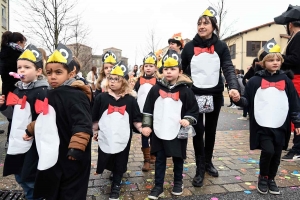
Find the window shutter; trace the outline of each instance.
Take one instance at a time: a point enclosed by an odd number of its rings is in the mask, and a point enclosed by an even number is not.
[[[247,41],[246,52],[246,56],[248,57],[252,57],[252,41]]]

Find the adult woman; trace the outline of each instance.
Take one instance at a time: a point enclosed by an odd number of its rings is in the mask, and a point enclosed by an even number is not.
[[[91,87],[94,93],[96,89],[95,84],[98,77],[97,76],[97,69],[94,65],[91,69],[91,71],[87,74],[87,78],[86,79],[89,84]]]
[[[203,184],[205,169],[211,176],[218,177],[218,172],[214,167],[212,163],[212,158],[215,140],[216,130],[219,115],[223,100],[222,94],[224,89],[221,76],[221,69],[229,86],[229,95],[234,99],[239,97],[238,84],[227,45],[218,38],[218,29],[216,17],[216,11],[209,7],[200,17],[198,20],[198,31],[193,40],[186,44],[181,54],[182,60],[183,71],[192,77],[193,81],[192,89],[197,99],[200,113],[197,124],[194,127],[196,132],[196,136],[193,139],[197,169],[196,174],[193,180],[193,185],[200,188]],[[207,102],[210,102],[210,108],[214,107],[213,111],[204,111],[207,107]],[[203,112],[210,112],[205,114],[205,126],[203,123]],[[205,150],[203,144],[203,135],[205,131]],[[205,97],[204,104],[200,107]]]
[[[18,80],[8,74],[10,73],[8,72],[17,72],[17,60],[23,51],[24,47],[25,47],[26,39],[21,33],[7,31],[3,33],[2,38],[1,44],[0,61],[0,72],[2,80],[2,95],[3,95],[7,96],[9,92],[13,92],[15,88],[15,84]],[[7,135],[7,141],[5,145],[5,147],[7,147],[11,124],[11,119],[6,119],[9,121]]]

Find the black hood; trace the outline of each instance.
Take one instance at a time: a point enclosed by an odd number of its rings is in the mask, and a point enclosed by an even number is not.
[[[276,71],[276,73],[272,75],[271,73],[266,70],[259,70],[261,71],[257,71],[255,74],[255,76],[266,77],[276,75],[282,74],[286,74],[286,76],[292,80],[294,78],[294,74],[291,70],[285,71],[280,70]]]
[[[203,48],[209,47],[215,44],[218,40],[218,39],[217,35],[213,33],[211,38],[206,40],[203,40],[197,33],[193,39],[194,46],[197,46]]]

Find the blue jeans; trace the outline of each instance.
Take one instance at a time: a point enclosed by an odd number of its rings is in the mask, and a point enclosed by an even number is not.
[[[147,136],[142,135],[141,139],[142,141],[142,148],[148,148],[149,146],[149,142],[150,136],[146,137]]]
[[[21,180],[21,176],[19,174],[15,174],[15,178],[19,185],[22,187],[25,194],[25,198],[28,200],[42,200],[42,198],[36,199],[33,198],[34,186],[35,182],[24,182]]]

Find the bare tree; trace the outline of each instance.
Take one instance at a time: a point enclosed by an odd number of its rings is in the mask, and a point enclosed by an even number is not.
[[[78,0],[24,0],[19,3],[23,8],[24,12],[18,21],[23,25],[26,31],[26,35],[28,36],[45,48],[50,51],[54,50],[59,42],[66,43],[75,35],[71,34],[70,28],[76,21],[76,16],[69,15],[76,5]]]
[[[139,55],[143,58],[149,53],[152,52],[154,53],[159,48],[161,39],[157,37],[157,35],[155,29],[156,28],[152,28],[148,30],[148,35],[147,33],[146,38],[145,40],[147,41],[146,45],[142,45],[140,53],[143,55]]]
[[[213,8],[217,11],[217,18],[219,29],[219,35],[218,35],[220,39],[224,39],[225,36],[229,36],[233,34],[236,30],[234,28],[235,23],[236,25],[237,20],[234,20],[231,22],[226,21],[226,17],[228,12],[229,12],[228,8],[226,8],[225,4],[225,0],[218,0],[217,3],[213,3],[209,0],[209,2]]]

